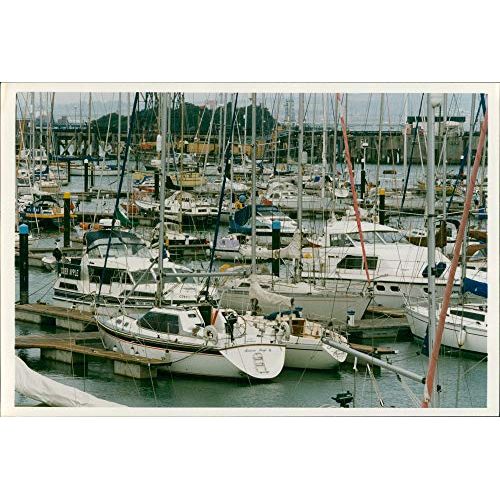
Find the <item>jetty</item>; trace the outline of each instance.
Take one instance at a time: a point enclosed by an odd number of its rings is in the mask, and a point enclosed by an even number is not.
[[[88,334],[64,334],[31,335],[17,336],[15,340],[15,349],[30,349],[35,348],[40,349],[42,358],[73,365],[87,365],[89,359],[95,358],[112,361],[115,374],[137,379],[150,379],[157,377],[157,367],[169,365],[168,361],[147,358],[133,354],[122,353],[108,350],[98,345],[87,345],[91,343],[101,342],[100,336]]]

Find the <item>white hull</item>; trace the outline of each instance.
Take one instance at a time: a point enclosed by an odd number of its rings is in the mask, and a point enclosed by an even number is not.
[[[428,295],[425,291],[427,288],[427,283],[410,283],[394,280],[377,280],[373,288],[373,294],[372,305],[393,309],[401,309],[405,306],[404,295],[406,295],[411,301],[421,299],[427,299]],[[325,278],[325,286],[333,291],[338,287],[345,290],[346,285],[358,284],[358,286],[367,285],[367,281],[362,279],[357,279],[348,278],[344,279],[340,278]],[[436,298],[442,298],[446,284],[446,282],[436,283]]]
[[[132,342],[112,336],[106,331],[100,328],[103,341],[107,349],[154,359],[164,360],[168,364],[165,370],[175,373],[191,375],[228,378],[247,378],[249,375],[243,371],[243,368],[252,374],[254,378],[273,378],[279,374],[283,366],[284,347],[279,345],[259,344],[251,344],[224,349],[217,353],[200,352],[199,348],[193,352],[177,350],[169,345],[168,349],[144,345],[136,342]]]
[[[293,341],[286,343],[285,367],[292,368],[324,370],[334,369],[340,365],[340,362],[329,354],[323,349],[321,340],[318,340],[317,344],[311,345],[312,344],[293,343]]]
[[[303,308],[302,313],[305,318],[315,321],[328,321],[335,319],[343,324],[347,320],[347,310],[355,310],[354,319],[359,320],[363,316],[370,301],[370,297],[347,295],[340,293],[336,295],[332,292],[331,296],[327,295],[301,294],[291,294],[280,290],[275,292],[288,297],[294,297],[294,306]],[[251,309],[251,302],[248,294],[248,290],[229,289],[221,290],[221,296],[220,303],[222,307],[234,309],[238,312],[243,313]],[[259,304],[262,314],[266,315],[277,311],[275,306],[264,304]]]
[[[487,333],[485,329],[466,325],[462,326],[461,322],[459,318],[455,318],[454,321],[448,315],[443,334],[442,345],[448,347],[483,354],[487,354]],[[406,313],[410,328],[414,336],[420,339],[424,339],[427,333],[428,323],[428,316],[423,311],[423,307],[406,307]],[[436,324],[439,321],[437,317]]]

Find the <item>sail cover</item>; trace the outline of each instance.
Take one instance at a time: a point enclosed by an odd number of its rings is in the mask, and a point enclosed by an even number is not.
[[[273,250],[259,249],[259,255],[258,255],[260,259],[272,259],[270,258],[279,259],[299,259],[302,257],[301,250],[301,243],[300,232],[296,231],[294,234],[292,239],[289,244],[285,247],[278,249]]]
[[[250,280],[249,299],[257,299],[260,304],[282,308],[286,307],[288,309],[292,309],[292,298],[288,297],[268,291],[262,288],[258,282],[258,277],[255,275],[250,276]]]
[[[80,390],[55,381],[36,372],[28,367],[20,358],[16,356],[15,375],[15,390],[20,393],[28,397],[44,403],[49,406],[62,407],[122,407],[123,405],[101,399]]]

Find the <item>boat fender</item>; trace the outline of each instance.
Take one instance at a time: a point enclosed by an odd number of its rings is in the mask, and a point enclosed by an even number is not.
[[[457,341],[459,348],[463,348],[467,338],[467,329],[468,328],[464,327],[463,328],[462,327],[458,333],[458,336]]]
[[[213,325],[207,325],[203,331],[203,336],[207,342],[212,342],[216,343],[218,339],[218,333],[216,329]]]
[[[290,325],[286,322],[282,322],[279,326],[279,332],[282,336],[282,340],[288,340],[290,337],[290,333],[291,333],[290,329]]]

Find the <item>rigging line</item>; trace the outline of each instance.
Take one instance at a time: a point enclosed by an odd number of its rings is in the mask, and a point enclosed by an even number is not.
[[[348,168],[354,207],[357,225],[360,238],[361,249],[362,249],[363,262],[368,283],[369,285],[371,281],[369,273],[366,252],[366,251],[362,229],[357,196],[352,165],[350,155],[347,133],[345,121],[343,116],[340,117],[345,147],[345,157]]]
[[[408,396],[409,398],[415,406],[415,407],[419,407],[420,403],[419,399],[417,397],[414,393],[410,388],[407,382],[398,374],[396,374],[396,376],[401,385]]]
[[[121,191],[125,174],[126,165],[132,136],[133,129],[134,131],[137,112],[137,107],[140,93],[136,92],[135,95],[132,113],[130,128],[127,135],[127,141],[124,154],[119,185],[117,191],[115,206],[113,213],[110,234],[108,239],[106,252],[103,269],[102,268],[99,286],[98,297],[100,297],[104,276],[104,271],[105,271],[108,259],[114,227],[115,227],[116,217],[119,205]]]
[[[402,211],[403,209],[410,174],[410,170],[412,165],[414,148],[415,144],[415,140],[418,134],[418,127],[420,120],[424,98],[424,93],[422,93],[421,102],[420,100],[419,110],[417,115],[415,127],[413,133],[411,150],[409,159],[408,160],[408,166],[407,171],[405,177],[405,181],[403,193],[400,210]],[[398,220],[398,224],[400,225],[401,215]],[[407,117],[405,119],[405,124],[406,126]]]
[[[210,257],[209,273],[211,273],[213,268],[215,253],[219,231],[223,203],[225,192],[226,179],[228,176],[230,153],[229,146],[233,133],[237,111],[237,105],[239,93],[235,93],[235,100],[233,108],[233,114],[231,124],[230,133],[229,133],[227,146],[225,149],[225,168],[221,187],[221,191],[219,199],[217,218],[216,223],[214,237],[214,244],[212,245]],[[205,294],[208,299],[209,292],[210,276],[208,276],[206,286]]]
[[[372,371],[369,364],[366,365],[366,366],[376,394],[380,405],[381,407],[385,407],[384,401],[381,394],[380,389]]]
[[[447,210],[445,211],[449,212],[455,193],[457,188],[460,183],[463,172],[466,165],[469,151],[469,144],[467,143],[463,151],[463,154],[461,158],[460,165],[457,177],[454,184],[452,193],[448,202]],[[475,118],[473,123],[471,122],[470,126],[472,126],[473,130],[475,129],[479,116],[481,109],[483,112],[483,116],[485,115],[486,111],[485,94],[481,92],[480,97],[480,103],[479,103]]]

